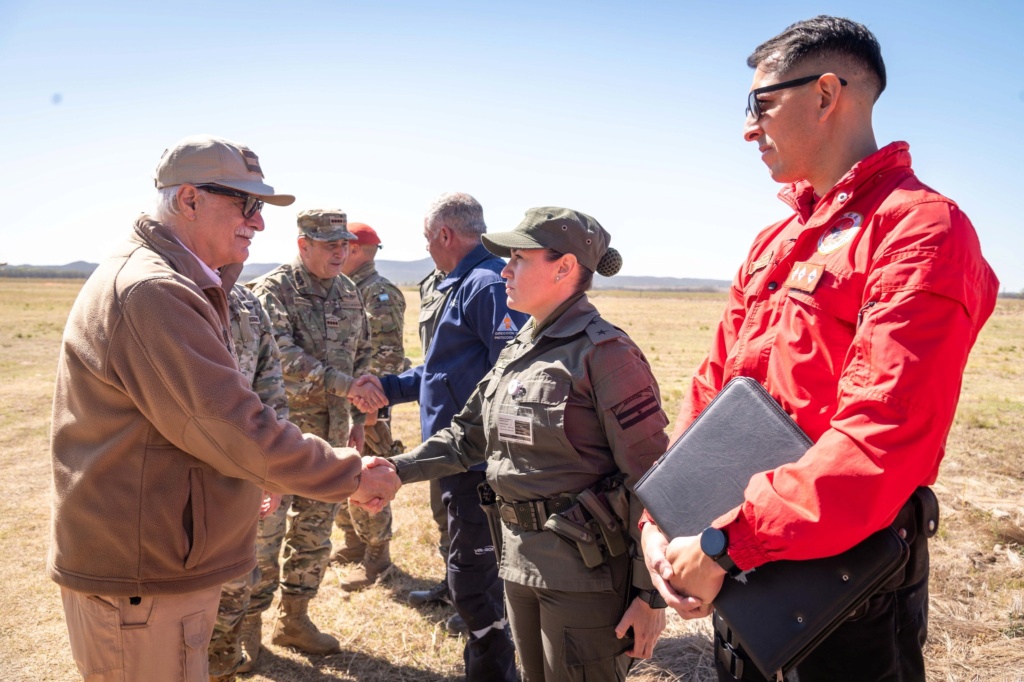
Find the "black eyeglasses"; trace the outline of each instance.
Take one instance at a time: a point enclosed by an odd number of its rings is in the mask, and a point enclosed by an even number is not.
[[[757,96],[761,94],[797,87],[814,82],[821,78],[825,74],[817,74],[775,84],[752,90],[748,93],[748,99],[746,111],[746,115],[748,118],[752,116],[754,121],[759,120],[762,114]],[[842,78],[838,78],[842,86],[846,86],[847,82]]]
[[[264,205],[264,201],[251,194],[213,184],[196,185],[197,188],[212,194],[241,198],[245,200],[242,210],[242,216],[246,219],[252,218],[255,214],[260,213]]]

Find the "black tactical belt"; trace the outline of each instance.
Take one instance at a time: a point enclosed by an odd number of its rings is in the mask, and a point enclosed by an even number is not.
[[[499,514],[503,522],[514,530],[519,529],[526,531],[538,531],[544,529],[544,525],[550,515],[562,512],[567,509],[575,503],[575,497],[561,496],[554,498],[521,502],[506,502],[501,497],[497,498]]]

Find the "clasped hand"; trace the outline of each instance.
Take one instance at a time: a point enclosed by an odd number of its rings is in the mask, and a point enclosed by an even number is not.
[[[654,523],[645,523],[642,532],[642,544],[645,562],[654,585],[670,607],[685,619],[705,617],[711,613],[713,602],[721,588],[726,572],[700,549],[700,536],[679,537],[670,541]]]
[[[375,375],[365,374],[352,383],[346,396],[356,408],[365,413],[375,412],[388,404],[388,402],[379,379]]]
[[[373,514],[379,513],[389,503],[393,500],[401,484],[394,465],[389,460],[379,457],[365,455],[362,459],[362,471],[357,489],[348,499],[351,503]]]

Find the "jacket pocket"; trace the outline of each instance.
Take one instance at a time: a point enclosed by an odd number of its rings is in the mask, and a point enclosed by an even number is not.
[[[189,469],[189,496],[186,513],[190,517],[191,529],[186,528],[186,532],[191,530],[191,545],[183,568],[188,569],[195,568],[202,558],[207,538],[205,500],[203,484],[203,470],[197,466]]]
[[[521,386],[514,397],[506,391],[498,393],[499,409],[499,419],[504,419],[506,431],[513,428],[520,429],[522,433],[515,438],[505,437],[515,467],[520,471],[538,471],[580,461],[580,456],[569,441],[564,430],[565,411],[570,388],[570,378],[542,374],[533,376],[518,376]]]

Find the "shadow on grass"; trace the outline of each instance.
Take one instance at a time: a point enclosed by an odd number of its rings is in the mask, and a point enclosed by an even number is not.
[[[397,603],[408,606],[408,599],[410,591],[430,590],[438,584],[438,578],[425,578],[415,577],[401,569],[396,564],[389,572],[388,576],[378,586],[386,590],[389,599]],[[427,604],[412,607],[417,611],[423,614],[424,619],[436,622],[445,620],[456,612],[454,608],[450,603],[431,602]]]
[[[717,679],[714,668],[713,649],[709,638],[702,634],[688,634],[669,637],[664,636],[658,641],[652,659],[636,662],[630,672],[630,678],[636,677],[646,680],[677,680],[691,682],[710,682]]]
[[[384,659],[368,655],[364,652],[344,650],[338,654],[323,656],[293,652],[294,657],[281,656],[275,649],[264,646],[261,651],[257,673],[263,678],[280,682],[330,682],[358,680],[362,682],[460,682],[465,678],[461,675],[451,676],[439,676],[436,670],[422,669],[406,665],[396,665]],[[240,675],[236,678],[241,682],[251,678],[247,675]]]

